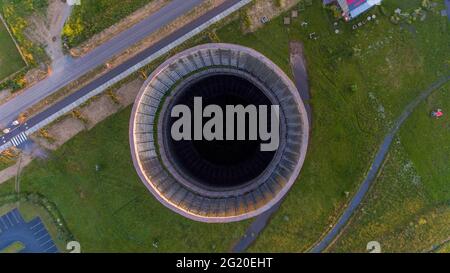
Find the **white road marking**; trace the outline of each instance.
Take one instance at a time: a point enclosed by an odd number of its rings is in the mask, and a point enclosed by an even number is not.
[[[27,134],[26,136],[25,132],[21,132],[20,134],[11,139],[11,143],[16,147],[23,143],[27,141],[28,139]]]

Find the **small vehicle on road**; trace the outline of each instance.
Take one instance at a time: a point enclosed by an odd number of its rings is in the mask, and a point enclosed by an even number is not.
[[[10,128],[6,128],[2,130],[3,134],[8,134],[10,132]]]
[[[17,126],[21,123],[17,120],[14,120],[12,123],[13,126]]]

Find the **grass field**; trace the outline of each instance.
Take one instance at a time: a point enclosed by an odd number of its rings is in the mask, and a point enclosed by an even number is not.
[[[94,35],[113,25],[140,8],[152,1],[153,0],[83,0],[81,5],[75,6],[70,17],[63,30],[63,35],[67,40],[68,46],[73,47],[79,45],[90,38]]]
[[[390,153],[387,161],[369,196],[346,231],[331,251],[363,251],[368,241],[374,240],[379,241],[386,252],[407,252],[428,251],[450,237],[450,167],[448,163],[450,159],[450,119],[448,115],[438,120],[430,118],[430,112],[437,108],[450,109],[450,83],[438,91],[417,109],[402,129],[395,145]]]
[[[82,133],[51,155],[47,161],[35,161],[26,169],[21,177],[21,191],[40,192],[56,204],[66,220],[69,228],[81,245],[82,251],[97,252],[101,251],[112,252],[177,252],[184,251],[205,252],[228,251],[233,241],[242,234],[247,222],[222,225],[207,224],[191,221],[172,212],[154,199],[139,179],[132,164],[128,141],[128,123],[130,116],[130,108],[104,121],[91,131]],[[12,192],[15,186],[12,181],[0,187],[0,193]],[[100,167],[100,172],[95,171],[97,163]]]
[[[0,161],[0,171],[5,169],[13,165],[14,163],[13,161],[9,161],[9,160],[4,162]]]
[[[425,21],[406,26],[393,25],[388,18],[378,13],[379,23],[369,23],[357,31],[351,31],[351,25],[340,23],[341,35],[334,34],[333,20],[319,2],[315,2],[288,27],[282,25],[282,16],[273,20],[262,29],[252,34],[243,34],[239,31],[241,20],[234,21],[217,31],[218,38],[223,42],[237,43],[254,48],[269,57],[291,76],[289,61],[289,41],[299,40],[304,42],[310,77],[313,112],[313,129],[307,158],[300,176],[277,213],[249,251],[282,252],[306,251],[318,239],[335,220],[360,184],[386,131],[407,104],[425,88],[448,71],[448,45],[450,40],[447,19],[430,13]],[[38,191],[57,204],[73,233],[86,251],[228,251],[236,239],[241,236],[249,221],[230,224],[210,225],[189,221],[166,209],[153,198],[138,179],[131,162],[128,144],[129,109],[112,117],[89,132],[82,133],[51,155],[47,161],[37,161],[23,171],[22,188],[27,191]],[[385,0],[386,9],[392,12],[399,5],[404,9],[417,7],[421,1],[399,0]],[[0,193],[12,191],[14,185],[10,182],[0,187]],[[315,32],[321,37],[317,40],[307,39],[310,32]],[[302,20],[308,21],[308,28],[299,27]],[[100,164],[100,172],[95,172],[95,164]]]
[[[3,23],[0,22],[0,82],[7,77],[23,68],[26,65],[21,56],[12,39]]]

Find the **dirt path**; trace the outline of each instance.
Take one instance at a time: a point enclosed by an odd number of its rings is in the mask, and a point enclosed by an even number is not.
[[[70,15],[72,10],[72,6],[62,3],[62,1],[57,1],[52,3],[49,7],[48,14],[50,23],[49,26],[49,33],[51,37],[50,41],[49,41],[47,50],[52,57],[54,61],[64,57],[64,54],[62,48],[61,33],[63,28],[66,21]]]
[[[440,251],[438,250],[450,243],[450,237],[442,241],[438,244],[433,246],[430,250],[424,252],[429,253],[434,253]]]

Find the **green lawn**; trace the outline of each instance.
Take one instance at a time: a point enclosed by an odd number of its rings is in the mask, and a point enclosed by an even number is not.
[[[23,68],[26,65],[16,47],[4,24],[0,22],[0,82],[7,77]]]
[[[364,204],[356,215],[354,220],[332,250],[337,251],[363,251],[368,241],[375,240],[380,242],[384,251],[394,252],[403,251],[413,252],[430,250],[435,246],[448,239],[450,235],[450,167],[448,163],[450,159],[450,120],[448,113],[450,106],[450,83],[434,94],[416,110],[401,130],[400,134],[379,177]],[[437,120],[430,118],[430,112],[438,107],[447,110],[445,117]]]
[[[82,43],[90,38],[94,35],[113,25],[140,8],[152,1],[153,0],[83,0],[81,5],[75,6],[70,17],[63,30],[63,35],[67,40],[70,47],[74,47]]]

